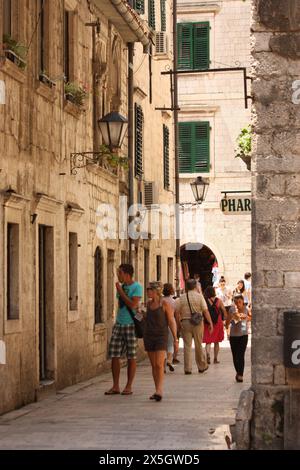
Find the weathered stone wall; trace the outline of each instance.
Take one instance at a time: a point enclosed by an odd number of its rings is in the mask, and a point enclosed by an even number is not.
[[[20,2],[22,24],[18,28],[18,40],[27,45],[33,37],[26,68],[23,72],[8,60],[2,61],[0,67],[0,79],[6,83],[6,105],[0,105],[0,247],[0,339],[6,345],[6,365],[0,365],[0,414],[35,400],[41,394],[39,375],[38,225],[43,224],[54,228],[54,286],[51,339],[51,359],[54,389],[59,389],[97,374],[107,363],[107,347],[116,312],[114,282],[117,267],[121,261],[121,252],[128,251],[128,243],[117,239],[101,240],[96,235],[98,205],[102,203],[112,204],[118,210],[120,181],[122,188],[128,184],[127,173],[123,169],[120,178],[99,166],[79,169],[76,176],[70,175],[70,152],[93,151],[92,29],[84,24],[99,18],[102,30],[96,40],[96,62],[98,69],[97,118],[115,109],[127,117],[127,45],[109,20],[89,2],[67,0],[65,4],[75,11],[75,31],[72,81],[86,85],[89,91],[83,112],[64,99],[63,64],[63,0],[50,0],[49,76],[55,80],[56,86],[53,91],[38,81],[37,40],[33,34],[37,19],[36,2]],[[162,104],[161,98],[169,96],[169,83],[162,87],[160,72],[167,63],[161,60],[160,67],[154,65],[153,86],[155,93],[153,104],[145,108],[145,159],[152,163],[146,169],[146,179],[158,183],[157,193],[161,202],[173,202],[173,181],[171,172],[171,187],[169,192],[162,190],[162,127],[165,118],[153,108]],[[20,320],[8,320],[6,316],[6,222],[19,222],[21,235],[20,268]],[[78,310],[69,310],[69,296],[68,257],[69,245],[68,232],[76,232],[78,236]],[[94,311],[94,256],[97,245],[101,248],[103,273],[101,286],[103,313],[103,322],[95,326]],[[163,255],[163,275],[166,279],[166,256],[174,257],[174,241],[154,241],[150,261],[151,277],[155,278],[156,252]],[[136,46],[140,53],[135,59],[135,81],[147,89],[148,69],[140,69],[141,61],[148,62],[148,55],[142,55],[142,48]],[[24,198],[16,203],[13,199],[5,206],[5,191],[10,187]],[[108,249],[114,252],[113,278],[108,277]],[[68,202],[82,207],[82,215],[75,211],[69,213],[64,209]],[[141,258],[139,281],[143,282],[143,259]],[[46,194],[38,205],[38,193]],[[170,125],[170,142],[172,142],[172,129]],[[34,224],[31,214],[37,214]],[[126,142],[122,151],[126,155]],[[109,299],[111,290],[114,295]],[[2,5],[0,0],[0,18]]]
[[[284,418],[287,411],[283,401],[285,397],[293,395],[287,392],[300,387],[300,373],[283,368],[283,311],[299,309],[300,287],[299,223],[300,219],[300,163],[299,142],[300,130],[299,126],[300,108],[299,103],[295,98],[295,83],[300,77],[299,36],[300,28],[300,6],[297,0],[254,0],[253,5],[252,34],[253,74],[253,123],[255,134],[255,140],[253,152],[253,217],[252,221],[253,235],[253,278],[254,295],[252,361],[252,381],[255,394],[254,403],[254,410],[251,433],[252,437],[251,446],[256,449],[283,449],[288,436],[284,434]],[[299,435],[293,431],[292,422],[300,422],[299,408],[290,421],[290,430],[293,435],[292,448],[300,448]]]

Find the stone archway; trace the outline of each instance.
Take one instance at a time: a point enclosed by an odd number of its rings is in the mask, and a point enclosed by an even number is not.
[[[183,276],[185,280],[189,277],[193,277],[196,273],[200,275],[200,280],[203,292],[206,287],[213,284],[213,275],[212,270],[214,262],[219,262],[215,254],[208,246],[198,243],[187,243],[181,246],[181,264],[183,272]]]

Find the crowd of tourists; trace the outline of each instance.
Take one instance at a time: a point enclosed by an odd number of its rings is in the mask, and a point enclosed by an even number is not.
[[[178,363],[179,338],[182,337],[184,348],[184,359],[183,370],[186,375],[192,374],[192,342],[194,341],[195,360],[198,371],[201,375],[208,369],[210,364],[220,364],[220,344],[225,338],[225,331],[230,343],[234,367],[236,372],[235,378],[236,382],[243,382],[245,362],[245,354],[251,329],[251,273],[246,273],[243,279],[238,282],[235,289],[229,288],[223,275],[212,286],[208,286],[202,293],[200,276],[196,274],[193,278],[186,280],[186,290],[177,299],[172,284],[151,281],[147,287],[147,302],[145,306],[142,305],[143,290],[141,284],[134,280],[134,270],[130,264],[121,264],[117,272],[118,278],[116,285],[118,304],[118,311],[109,346],[109,355],[112,361],[113,387],[104,393],[110,395],[131,395],[136,369],[136,361],[138,338],[143,338],[144,346],[151,364],[155,390],[150,399],[157,402],[162,400],[164,376],[167,371],[174,372]],[[120,377],[121,361],[122,357],[127,357],[127,382],[124,390],[120,390]],[[213,344],[213,358],[211,350]]]

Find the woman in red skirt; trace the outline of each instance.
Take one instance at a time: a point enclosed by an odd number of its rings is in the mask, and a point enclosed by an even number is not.
[[[226,320],[227,316],[226,310],[222,301],[216,297],[215,287],[210,286],[206,288],[204,293],[210,315],[211,315],[214,328],[212,333],[209,332],[208,324],[204,323],[204,334],[203,341],[206,345],[206,349],[207,361],[210,365],[210,358],[211,344],[214,343],[214,364],[218,364],[220,362],[218,359],[219,349],[219,343],[224,340],[224,327],[223,320]]]

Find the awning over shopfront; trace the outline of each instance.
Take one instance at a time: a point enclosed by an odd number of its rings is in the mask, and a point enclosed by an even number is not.
[[[125,42],[140,42],[144,45],[148,45],[150,41],[149,37],[150,31],[146,22],[142,20],[135,10],[130,7],[126,0],[93,0],[94,3],[119,31]]]

